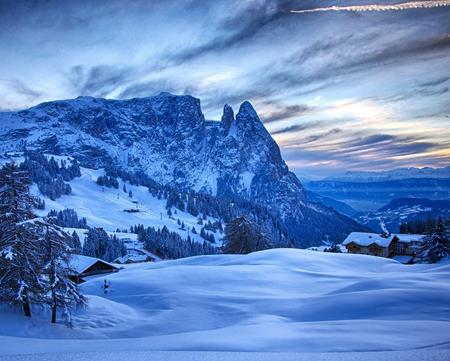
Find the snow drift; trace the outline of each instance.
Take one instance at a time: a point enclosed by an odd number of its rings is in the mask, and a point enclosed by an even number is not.
[[[447,348],[450,344],[450,264],[405,266],[392,260],[361,255],[335,254],[289,249],[280,249],[260,252],[244,256],[233,255],[205,256],[148,264],[131,265],[116,274],[107,275],[112,290],[105,296],[103,292],[104,276],[88,280],[82,287],[89,300],[88,308],[74,315],[74,329],[68,329],[61,325],[53,328],[44,320],[34,319],[26,322],[21,316],[4,311],[0,315],[0,354],[59,352],[169,350],[307,352],[408,350],[433,347]]]

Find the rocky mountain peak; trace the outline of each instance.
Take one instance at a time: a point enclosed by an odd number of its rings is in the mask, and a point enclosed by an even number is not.
[[[260,120],[254,108],[250,102],[248,101],[244,101],[240,106],[239,110],[236,116],[236,120],[251,121],[256,121],[260,122]]]
[[[244,197],[266,207],[286,226],[290,238],[302,242],[306,233],[310,242],[320,241],[324,234],[339,234],[339,239],[358,227],[349,220],[316,206],[309,205],[302,185],[283,160],[278,146],[264,126],[252,105],[247,101],[242,103],[235,118],[231,107],[225,104],[221,125],[206,122],[198,99],[188,95],[178,96],[168,93],[162,93],[156,96],[123,100],[114,100],[88,97],[44,103],[25,111],[0,114],[0,136],[2,140],[1,152],[35,149],[43,153],[70,156],[78,160],[82,166],[119,168],[134,172],[142,172],[160,183],[226,197]],[[221,128],[226,130],[225,136],[219,132]]]
[[[228,131],[232,123],[235,119],[234,118],[234,112],[231,106],[227,104],[224,105],[223,114],[221,120],[223,126],[226,131]]]

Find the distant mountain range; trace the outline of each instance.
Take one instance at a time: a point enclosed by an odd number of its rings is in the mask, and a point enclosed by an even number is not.
[[[345,203],[357,210],[361,212],[373,211],[377,210],[396,198],[424,198],[433,200],[446,199],[450,199],[450,178],[427,178],[407,178],[395,180],[382,180],[381,178],[375,181],[364,181],[360,179],[356,181],[347,181],[329,180],[313,181],[309,182],[305,185],[307,189],[324,197],[332,198]]]
[[[277,218],[296,246],[301,247],[320,244],[326,235],[337,241],[343,240],[349,232],[367,229],[350,218],[325,205],[309,201],[305,189],[283,160],[278,146],[267,131],[250,103],[244,101],[235,117],[232,107],[225,105],[221,122],[206,121],[202,112],[199,100],[191,96],[176,96],[166,92],[157,96],[126,100],[111,100],[87,97],[43,103],[30,109],[17,112],[0,113],[0,152],[36,150],[41,153],[71,157],[88,169],[101,168],[143,173],[158,184],[171,186],[182,191],[191,190],[221,198],[248,200],[262,206]]]
[[[331,176],[324,179],[326,181],[356,182],[364,182],[362,183],[372,182],[407,179],[414,178],[416,179],[421,178],[450,178],[450,166],[440,168],[433,168],[429,167],[421,168],[401,168],[385,171],[376,172],[360,171],[349,171],[341,175]]]
[[[376,231],[381,231],[380,223],[382,219],[391,232],[398,232],[400,223],[412,220],[425,220],[430,217],[435,218],[439,216],[450,216],[450,166],[442,168],[403,168],[382,172],[359,172],[351,171],[339,176],[328,177],[322,180],[305,182],[310,198],[332,207],[342,213],[352,217],[360,223]]]

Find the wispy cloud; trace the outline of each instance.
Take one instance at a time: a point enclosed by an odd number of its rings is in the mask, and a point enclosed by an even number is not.
[[[296,125],[291,125],[271,132],[271,133],[273,136],[286,133],[290,133],[297,132],[311,128],[311,124],[294,124]]]
[[[95,2],[0,0],[0,66],[0,109],[22,109],[43,101],[87,95],[112,98],[144,97],[166,91],[178,94],[189,94],[200,98],[207,119],[220,119],[223,104],[228,103],[237,108],[242,101],[250,100],[291,164],[329,168],[336,167],[351,169],[393,164],[414,165],[417,160],[430,165],[450,158],[448,152],[450,135],[449,118],[450,71],[448,64],[450,53],[450,0],[411,1],[407,0],[356,0],[348,1],[326,0],[221,0],[209,1],[183,0],[134,0],[125,4],[120,0],[99,0]]]
[[[308,113],[312,110],[311,107],[304,104],[290,105],[286,105],[271,101],[273,102],[266,102],[259,105],[260,112],[264,113],[263,123],[267,123],[276,122],[276,121],[290,119],[288,118],[298,117]]]
[[[431,1],[416,1],[382,5],[380,4],[359,5],[341,6],[335,6],[315,8],[310,9],[294,10],[289,11],[292,13],[304,13],[327,12],[333,11],[338,12],[342,11],[353,12],[395,11],[415,9],[433,8],[450,6],[450,0],[445,0],[435,1],[429,0]]]
[[[101,97],[107,96],[118,87],[125,84],[136,77],[136,71],[129,67],[100,65],[89,67],[78,65],[73,67],[72,67],[68,75],[68,79],[74,88],[76,88],[80,95],[87,95]]]

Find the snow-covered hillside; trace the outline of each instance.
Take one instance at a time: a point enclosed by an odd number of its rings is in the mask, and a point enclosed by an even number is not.
[[[289,249],[280,249],[254,253],[246,256],[234,255],[203,256],[149,264],[129,265],[118,273],[92,278],[82,285],[82,290],[88,295],[89,305],[74,316],[74,329],[69,329],[62,325],[52,326],[42,315],[26,321],[21,315],[3,309],[0,314],[0,354],[27,354],[61,352],[66,355],[72,352],[98,352],[164,350],[291,352],[329,352],[402,351],[433,348],[448,350],[450,345],[450,264],[422,265],[407,266],[388,259],[359,255],[335,254]],[[102,286],[106,276],[112,287],[105,297]]]
[[[194,241],[203,243],[204,239],[199,235],[201,226],[197,225],[197,218],[179,210],[170,218],[167,213],[165,199],[158,199],[151,194],[146,187],[131,185],[125,181],[127,191],[132,191],[132,197],[129,197],[127,192],[122,192],[124,181],[119,178],[119,189],[99,186],[96,182],[97,178],[105,174],[103,169],[95,170],[81,167],[81,177],[74,178],[69,183],[73,191],[68,195],[64,195],[54,201],[45,196],[33,185],[31,189],[32,193],[45,200],[46,206],[44,210],[36,210],[37,214],[43,216],[53,209],[58,211],[68,208],[76,210],[78,216],[85,217],[89,226],[103,228],[110,233],[115,233],[120,239],[133,238],[134,234],[125,234],[115,230],[129,230],[131,226],[142,224],[146,227],[161,228],[165,226],[171,231],[178,233],[184,240],[189,236]],[[216,245],[220,245],[221,233],[216,232],[215,237],[218,241]],[[83,241],[84,230],[78,230],[79,237]],[[184,230],[177,224],[178,219],[185,224]],[[197,234],[192,233],[192,227],[196,228]],[[139,210],[139,212],[127,212],[127,210]],[[209,217],[211,221],[217,220]]]

